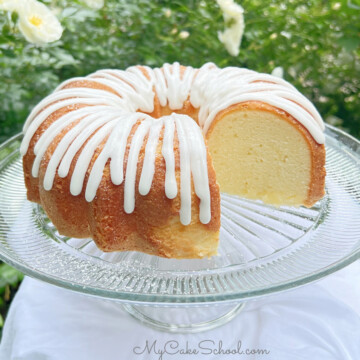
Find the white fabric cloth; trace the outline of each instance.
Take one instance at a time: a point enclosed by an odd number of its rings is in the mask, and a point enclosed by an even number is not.
[[[234,320],[219,328],[210,331],[194,334],[173,334],[157,331],[143,325],[129,316],[118,303],[110,302],[78,294],[29,278],[25,279],[13,302],[5,324],[3,337],[0,347],[0,360],[132,360],[155,359],[191,360],[210,359],[219,360],[240,359],[291,360],[356,360],[360,359],[360,262],[358,261],[346,268],[318,282],[291,291],[248,303],[243,311]],[[216,354],[215,350],[219,349],[219,341],[222,341],[222,349],[236,349],[241,340],[241,350],[262,349],[270,352],[262,355]],[[166,345],[169,352],[188,348],[200,351],[196,355],[160,353]],[[155,340],[156,346],[139,354],[145,347],[147,340],[150,348]],[[178,347],[171,350],[170,344]]]

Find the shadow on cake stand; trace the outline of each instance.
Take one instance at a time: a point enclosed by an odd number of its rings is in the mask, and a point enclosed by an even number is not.
[[[61,287],[81,293],[119,302],[128,313],[149,326],[163,331],[192,333],[211,329],[224,324],[234,318],[244,307],[246,301],[292,289],[320,279],[348,265],[360,257],[360,144],[357,140],[337,129],[327,126],[326,133],[327,163],[326,196],[312,208],[274,207],[224,194],[221,201],[221,223],[219,255],[210,259],[192,260],[165,259],[137,252],[105,253],[99,250],[91,239],[78,239],[61,236],[42,210],[40,206],[27,201],[19,149],[21,135],[16,136],[0,146],[0,258],[30,276]]]

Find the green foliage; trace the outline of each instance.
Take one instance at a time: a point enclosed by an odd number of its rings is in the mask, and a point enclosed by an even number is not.
[[[248,67],[263,72],[271,72],[275,66],[283,66],[286,77],[315,103],[326,120],[340,124],[356,136],[360,136],[360,100],[359,96],[360,52],[360,9],[357,9],[356,2],[311,0],[307,1],[253,0],[238,1],[244,7],[246,28],[239,57],[231,57],[217,38],[217,32],[223,28],[222,14],[215,1],[173,1],[167,0],[159,1],[137,0],[130,2],[123,0],[107,0],[104,8],[98,11],[86,7],[81,1],[59,0],[42,1],[55,10],[65,30],[61,40],[43,47],[38,47],[26,42],[16,26],[17,16],[0,12],[0,121],[0,142],[19,131],[30,109],[64,79],[87,74],[100,68],[122,68],[139,63],[157,67],[165,62],[177,61],[197,67],[207,61],[212,61],[221,66],[231,65]],[[179,31],[188,31],[191,35],[186,39],[180,39]]]
[[[6,264],[0,264],[0,338],[1,336],[3,324],[3,320],[7,312],[12,299],[20,283],[23,278],[23,274],[17,270]]]
[[[8,265],[4,263],[0,265],[0,294],[3,294],[7,285],[8,286],[16,287],[21,280],[23,279],[23,274],[17,270]],[[0,304],[2,304],[1,300],[0,299]]]

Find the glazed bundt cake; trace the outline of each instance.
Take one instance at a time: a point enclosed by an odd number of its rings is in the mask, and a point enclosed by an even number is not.
[[[196,69],[175,64],[153,69],[145,66],[134,66],[124,70],[102,70],[83,78],[76,78],[66,81],[33,109],[24,126],[24,136],[21,148],[28,199],[41,205],[61,234],[77,238],[91,237],[102,251],[138,251],[169,258],[196,258],[209,257],[217,253],[220,224],[220,191],[277,205],[311,206],[324,195],[325,169],[324,124],[315,107],[289,83],[282,79],[248,70],[232,67],[221,69],[210,63]]]

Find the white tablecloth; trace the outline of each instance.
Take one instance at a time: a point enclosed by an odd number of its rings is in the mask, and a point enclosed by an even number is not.
[[[3,337],[0,348],[0,360],[117,360],[168,359],[178,360],[223,359],[308,360],[360,360],[360,261],[346,268],[318,282],[281,294],[248,303],[243,312],[228,324],[214,330],[190,335],[165,333],[151,329],[142,325],[125,313],[119,304],[81,295],[28,278],[25,279],[13,302],[5,324]],[[241,340],[241,351],[252,350],[265,350],[264,355],[224,354],[225,350],[237,350]],[[187,350],[198,351],[197,355],[181,354]],[[168,351],[161,354],[165,347]]]

